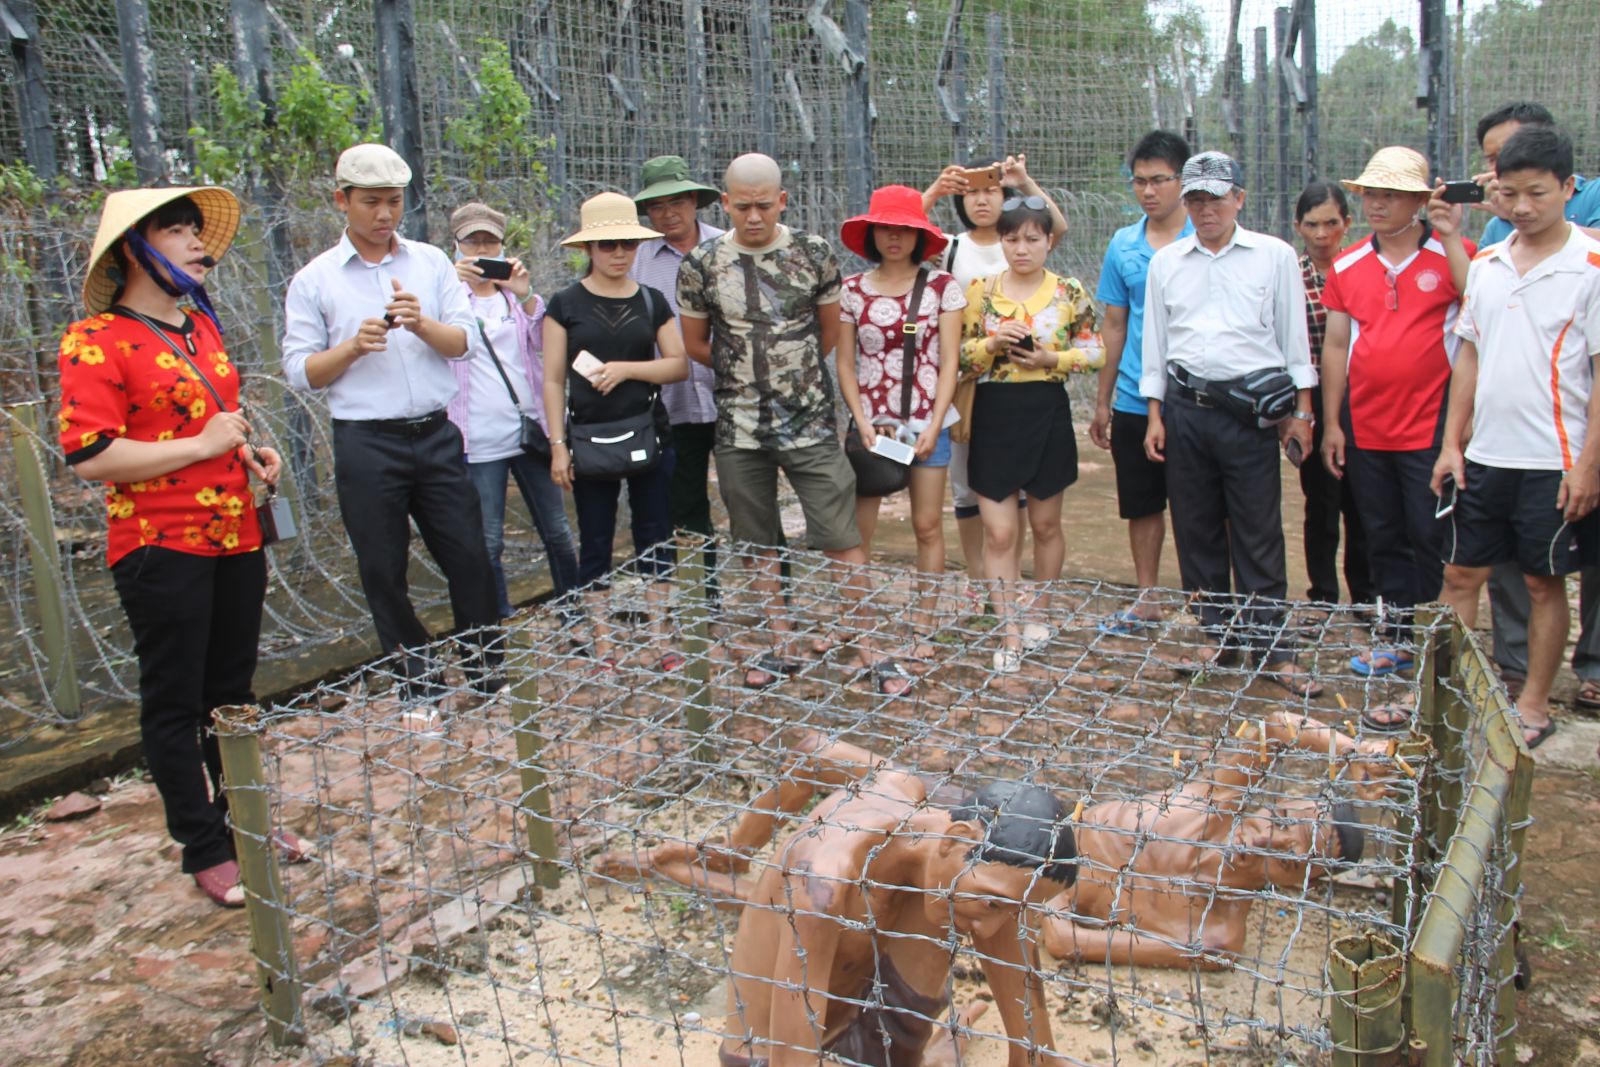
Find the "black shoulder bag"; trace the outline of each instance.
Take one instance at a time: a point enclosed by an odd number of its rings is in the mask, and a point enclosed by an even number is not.
[[[518,394],[512,385],[496,352],[487,335],[483,320],[477,319],[480,336],[502,380],[519,415],[519,445],[523,452],[531,454],[548,464],[551,457],[551,448],[548,436],[536,419],[522,411]],[[509,297],[505,297],[509,309]]]
[[[861,497],[884,497],[904,489],[909,481],[910,466],[873,452],[865,447],[858,428],[853,421],[844,438],[845,453],[856,474],[856,496]],[[901,418],[910,420],[915,370],[916,329],[920,316],[921,302],[928,275],[927,267],[919,269],[912,289],[902,330],[903,338],[901,392]]]
[[[647,409],[637,414],[602,423],[583,423],[576,420],[568,409],[567,445],[571,457],[573,477],[594,481],[619,481],[653,469],[661,460],[661,448],[657,425],[658,389],[652,391]],[[653,303],[648,286],[640,285],[647,321],[653,334]]]
[[[254,504],[264,547],[296,537],[298,532],[293,510],[288,501],[277,496],[277,486],[268,484],[264,502]],[[122,306],[121,311],[137,321],[153,334],[161,345],[183,359],[214,400],[220,413],[228,410],[218,391],[195,363],[193,341],[185,334],[183,347],[174,346],[169,336],[154,322],[139,312]],[[255,456],[257,446],[248,439],[244,446]]]

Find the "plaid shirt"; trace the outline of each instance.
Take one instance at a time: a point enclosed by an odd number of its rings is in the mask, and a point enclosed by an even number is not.
[[[1320,369],[1320,360],[1326,332],[1327,310],[1322,301],[1322,294],[1326,284],[1326,277],[1318,270],[1308,254],[1300,258],[1300,266],[1307,297],[1307,320],[1312,366]]]

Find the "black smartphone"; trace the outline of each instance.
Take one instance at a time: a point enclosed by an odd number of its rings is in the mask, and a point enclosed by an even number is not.
[[[1453,476],[1446,476],[1441,485],[1441,492],[1437,500],[1435,518],[1443,518],[1451,514],[1456,507],[1458,494],[1458,488]]]
[[[489,258],[479,258],[474,261],[485,279],[502,281],[510,279],[512,272],[512,265],[509,260]]]
[[[1471,204],[1485,202],[1485,188],[1471,179],[1445,182],[1442,196],[1443,202],[1455,204]]]
[[[1033,335],[1029,333],[1015,343],[1016,347],[1031,351],[1035,349],[1035,340]]]

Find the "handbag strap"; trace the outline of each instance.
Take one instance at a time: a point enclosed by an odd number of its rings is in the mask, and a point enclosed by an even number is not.
[[[914,382],[916,334],[919,320],[922,299],[929,273],[927,266],[919,268],[911,293],[903,326],[903,352],[901,402],[901,417],[907,420],[911,419],[911,404]]]
[[[477,318],[477,323],[480,336],[513,402],[514,407],[521,411],[521,401],[510,381],[492,343],[489,339],[482,318]],[[509,310],[510,304],[509,297],[505,297]]]

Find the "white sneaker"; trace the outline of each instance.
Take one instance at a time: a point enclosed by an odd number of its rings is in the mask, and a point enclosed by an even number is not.
[[[1017,673],[1020,669],[1022,654],[1020,650],[1005,648],[993,652],[993,669],[996,673],[1005,674]]]
[[[1045,646],[1053,635],[1050,627],[1037,623],[1025,623],[1021,629],[1021,639],[1024,652],[1034,652]]]

